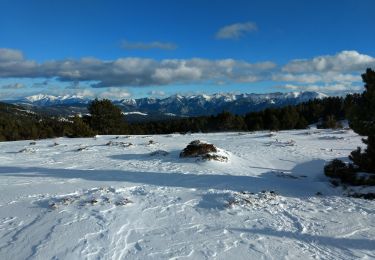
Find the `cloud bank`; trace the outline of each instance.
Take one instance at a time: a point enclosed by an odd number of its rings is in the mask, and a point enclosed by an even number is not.
[[[256,63],[251,63],[231,59],[215,60],[202,59],[198,58],[188,59],[166,59],[159,61],[153,59],[139,58],[122,58],[107,61],[89,57],[78,59],[54,60],[41,63],[25,59],[23,55],[20,51],[7,49],[1,49],[0,56],[0,77],[5,78],[55,78],[60,81],[71,82],[78,82],[82,81],[93,82],[92,87],[146,86],[155,86],[184,83],[187,84],[198,82],[217,81],[242,82],[251,82],[259,80],[266,71],[270,71],[277,65],[269,61]]]
[[[0,87],[3,89],[20,89],[25,88],[25,85],[21,83],[16,83],[12,84],[7,84]]]
[[[319,91],[334,94],[341,94],[360,91],[363,87],[358,85],[361,81],[359,74],[364,72],[366,68],[375,68],[375,58],[365,54],[361,54],[356,51],[350,50],[352,51],[342,51],[334,55],[330,55],[318,56],[311,59],[301,59],[293,60],[284,65],[281,70],[272,75],[272,81],[287,82],[287,84],[277,87],[289,90],[302,90]]]
[[[72,59],[52,60],[40,63],[26,58],[21,51],[12,49],[0,49],[0,78],[13,78],[17,79],[28,78],[43,78],[47,83],[49,79],[70,83],[72,89],[79,87],[80,82],[95,88],[159,86],[182,84],[200,84],[207,83],[221,85],[236,83],[248,83],[265,81],[278,82],[278,88],[307,90],[311,89],[333,91],[358,89],[358,85],[361,81],[360,74],[368,67],[375,68],[375,58],[355,51],[342,51],[333,55],[318,56],[311,59],[304,59],[292,60],[281,67],[270,61],[251,63],[246,61],[231,59],[225,59],[215,60],[199,58],[183,59],[166,59],[160,60],[132,57],[119,58],[114,60],[102,60],[91,57],[86,57],[79,59]],[[1,87],[5,89],[21,89],[21,85],[14,84]],[[38,88],[48,84],[38,84]],[[112,95],[114,90],[107,95]]]
[[[285,65],[282,69],[282,71],[291,73],[326,72],[328,71],[333,72],[348,72],[362,70],[366,67],[374,66],[375,62],[375,58],[367,55],[361,54],[356,51],[343,51],[332,56],[328,55],[323,56],[319,56],[309,60],[303,59],[298,60],[294,60]]]

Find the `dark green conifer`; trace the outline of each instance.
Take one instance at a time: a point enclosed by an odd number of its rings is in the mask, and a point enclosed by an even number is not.
[[[368,172],[375,173],[375,72],[371,69],[367,69],[366,73],[362,74],[362,78],[365,84],[365,90],[359,99],[358,103],[352,106],[352,108],[349,114],[350,124],[351,127],[354,131],[363,136],[368,136],[362,140],[368,146],[363,150],[359,148],[351,153],[350,158],[356,166],[357,165],[361,169]]]
[[[100,134],[120,134],[125,124],[121,109],[113,104],[110,100],[106,99],[100,100],[96,99],[90,103],[88,107],[89,113],[91,114],[91,118],[90,122],[91,124],[91,128],[96,131]]]

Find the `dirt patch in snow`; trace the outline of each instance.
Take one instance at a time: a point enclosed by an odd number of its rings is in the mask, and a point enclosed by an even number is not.
[[[106,143],[106,146],[114,146],[129,147],[133,145],[134,144],[127,142],[120,142],[108,141],[110,142]]]
[[[277,205],[278,203],[278,196],[276,192],[272,191],[263,191],[258,193],[246,192],[242,191],[244,192],[238,192],[234,193],[233,198],[230,199],[227,204],[228,207],[238,206],[256,208],[265,207],[269,205]]]
[[[63,196],[59,196],[53,197],[48,200],[48,207],[52,209],[56,209],[69,206],[83,207],[109,204],[107,205],[123,206],[134,202],[125,196],[127,194],[122,194],[122,192],[118,191],[114,188],[110,187],[102,187],[100,188],[95,188],[90,190],[86,190],[82,192],[76,192],[76,193]],[[42,201],[38,203],[43,207],[46,203]]]

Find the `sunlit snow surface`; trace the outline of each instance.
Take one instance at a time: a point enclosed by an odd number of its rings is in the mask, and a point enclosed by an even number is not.
[[[351,131],[323,130],[312,130],[270,132],[142,136],[100,136],[96,138],[76,139],[62,138],[38,141],[32,146],[29,141],[7,142],[0,143],[0,259],[236,259],[375,259],[375,202],[346,197],[347,190],[332,187],[323,173],[323,165],[332,158],[346,158],[350,151],[361,145],[360,137]],[[179,158],[180,151],[190,142],[197,139],[212,143],[229,157],[229,162],[208,162]]]

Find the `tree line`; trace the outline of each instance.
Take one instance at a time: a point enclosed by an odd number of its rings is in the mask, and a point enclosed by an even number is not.
[[[358,100],[360,95],[356,94],[352,94],[345,97],[329,97],[319,100],[320,99],[313,100],[293,106],[289,106],[278,108],[269,108],[262,111],[248,113],[244,115],[235,115],[225,111],[217,115],[194,117],[156,122],[150,122],[134,123],[128,126],[128,131],[133,134],[162,134],[178,132],[209,132],[232,131],[247,131],[272,130],[305,129],[309,125],[318,122],[318,127],[323,128],[336,128],[340,126],[339,121],[345,119],[350,107]]]
[[[313,100],[293,106],[268,109],[258,112],[253,112],[242,115],[237,115],[224,111],[216,115],[173,119],[159,121],[135,123],[128,123],[122,113],[120,108],[116,106],[109,100],[95,100],[89,104],[88,109],[90,116],[67,118],[61,118],[46,116],[39,114],[23,112],[21,107],[0,103],[0,141],[4,141],[28,139],[39,139],[65,136],[70,137],[88,137],[97,134],[159,134],[195,132],[247,131],[270,130],[304,129],[310,124],[318,122],[320,128],[334,128],[339,127],[339,120],[345,119],[351,108],[361,97],[358,93],[344,97],[330,97]]]

